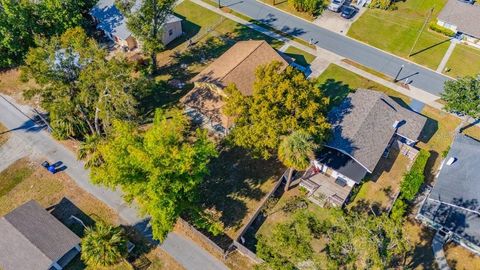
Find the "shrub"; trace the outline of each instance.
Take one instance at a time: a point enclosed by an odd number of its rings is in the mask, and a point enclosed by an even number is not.
[[[436,19],[429,24],[429,29],[436,32],[440,33],[449,37],[451,37],[455,36],[456,33],[454,31],[447,28],[443,27],[439,25],[438,26]]]
[[[316,15],[320,14],[324,6],[323,0],[288,0],[290,5],[297,11],[301,12],[305,12],[310,14],[312,15]]]
[[[407,205],[402,198],[398,198],[395,202],[390,213],[390,217],[395,220],[399,220],[400,219],[405,215],[406,211]]]
[[[405,174],[402,182],[400,191],[401,193],[401,197],[409,201],[413,199],[420,189],[421,185],[423,184],[425,179],[424,172],[426,164],[430,156],[429,152],[425,150],[421,150],[418,155],[413,165],[409,172]]]
[[[369,8],[373,8],[385,10],[392,10],[396,9],[396,7],[391,0],[372,0],[370,4],[369,3]]]

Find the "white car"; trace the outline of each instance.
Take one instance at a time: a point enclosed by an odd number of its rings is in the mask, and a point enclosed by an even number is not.
[[[328,9],[334,12],[340,12],[341,7],[342,7],[345,2],[345,0],[332,0],[329,6],[328,5]]]

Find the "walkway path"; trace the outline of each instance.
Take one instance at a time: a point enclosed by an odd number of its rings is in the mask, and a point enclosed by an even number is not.
[[[41,156],[47,157],[50,162],[62,161],[67,167],[65,171],[76,183],[80,187],[102,201],[116,212],[128,225],[133,225],[142,233],[147,237],[151,237],[150,230],[143,230],[139,228],[145,228],[147,220],[139,216],[137,210],[128,205],[123,201],[120,191],[113,191],[91,184],[89,180],[89,172],[83,168],[83,162],[77,160],[74,154],[57,141],[51,137],[49,133],[37,125],[27,116],[31,114],[31,109],[27,106],[19,106],[11,97],[0,95],[0,121],[10,132],[10,138],[15,140],[13,146],[19,154],[14,154],[12,159],[24,154],[28,155],[33,152]],[[167,238],[160,247],[166,251],[178,262],[188,270],[201,270],[205,269],[214,270],[224,270],[228,269],[225,265],[191,241],[174,233],[170,233]],[[4,152],[1,152],[1,160],[6,159],[8,155],[3,156]]]
[[[222,0],[222,5],[281,31],[306,41],[313,40],[315,45],[338,55],[352,60],[365,66],[394,78],[397,74],[402,66],[404,66],[401,76],[410,78],[412,86],[416,87],[438,96],[443,90],[444,82],[450,78],[427,68],[418,65],[414,63],[368,45],[333,32],[302,19],[281,11],[268,5],[259,2],[255,0]],[[197,0],[195,3],[201,2]]]
[[[447,63],[451,56],[458,42],[456,39],[452,39],[450,42],[450,43],[449,47],[444,56],[436,71],[439,72],[443,72],[445,68]]]
[[[450,268],[445,257],[444,250],[443,251],[444,242],[441,236],[437,233],[434,237],[432,243],[432,248],[437,265],[440,270],[450,270]]]

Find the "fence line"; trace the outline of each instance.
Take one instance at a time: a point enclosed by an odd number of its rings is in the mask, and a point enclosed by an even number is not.
[[[219,256],[224,257],[227,250],[224,249],[219,246],[209,238],[199,231],[193,226],[188,223],[188,222],[181,218],[178,218],[177,222],[177,226],[180,226],[180,229],[184,232],[191,238],[192,238],[191,234],[192,235],[204,243],[204,245],[211,253],[215,253]]]

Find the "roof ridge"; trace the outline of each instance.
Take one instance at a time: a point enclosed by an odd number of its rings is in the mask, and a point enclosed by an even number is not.
[[[262,45],[266,43],[267,42],[263,40],[261,41],[260,42],[258,46],[257,46],[248,54],[239,62],[223,76],[219,79],[221,80],[225,79],[227,76],[241,64],[250,56]],[[249,41],[245,41],[243,42],[247,42]],[[250,41],[255,41],[253,40],[252,40]]]

